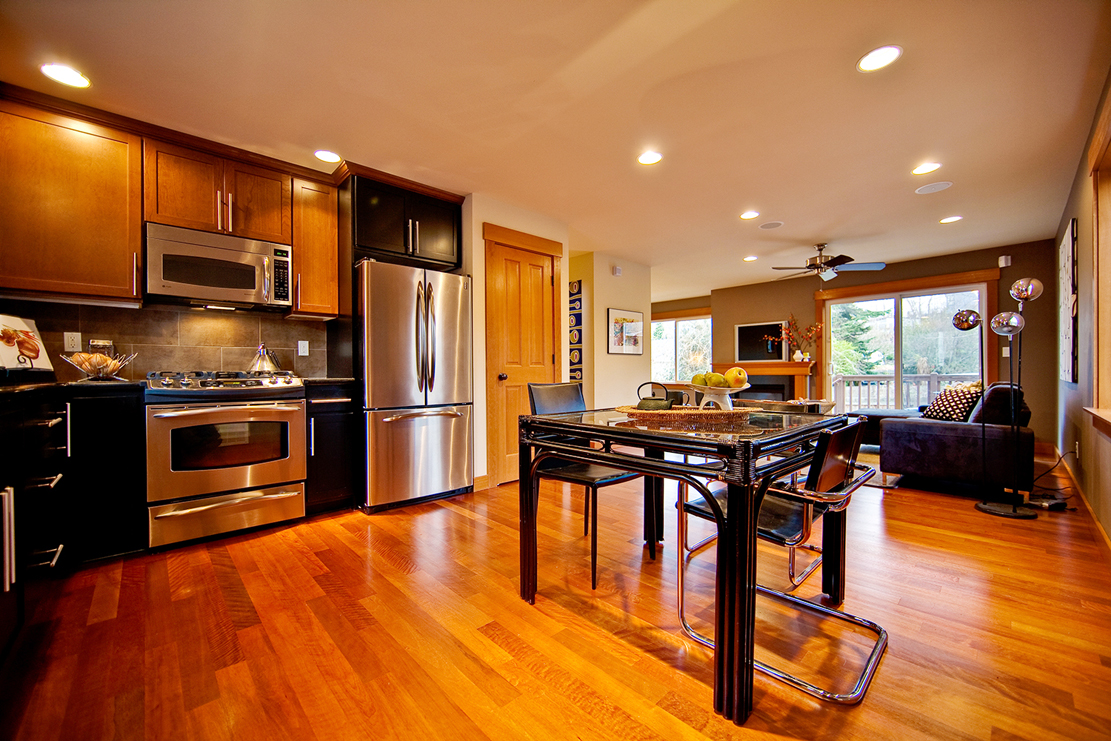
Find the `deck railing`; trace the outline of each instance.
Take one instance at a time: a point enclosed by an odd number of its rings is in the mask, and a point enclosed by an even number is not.
[[[885,409],[914,408],[929,404],[941,389],[951,384],[974,381],[979,378],[978,374],[903,374],[901,395],[892,375],[839,375],[834,377],[832,383],[836,413],[843,413],[863,409]]]

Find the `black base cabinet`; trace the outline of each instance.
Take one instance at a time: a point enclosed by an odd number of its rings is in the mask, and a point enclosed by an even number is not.
[[[356,495],[362,490],[362,472],[363,438],[361,388],[354,383],[319,384],[310,382],[305,389],[308,402],[307,438],[308,442],[307,477],[305,486],[307,514],[354,507]]]
[[[71,564],[143,550],[148,545],[145,460],[145,420],[141,388],[137,385],[94,385],[90,384],[68,386],[69,444],[64,490],[68,509],[66,541]]]

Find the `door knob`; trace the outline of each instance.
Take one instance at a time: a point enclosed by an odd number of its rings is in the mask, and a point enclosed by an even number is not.
[[[508,375],[505,373],[499,373],[497,377],[499,381],[503,381],[508,379]]]

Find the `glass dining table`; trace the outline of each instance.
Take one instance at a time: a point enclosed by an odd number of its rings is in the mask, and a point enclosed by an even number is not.
[[[714,710],[741,726],[752,711],[756,582],[756,526],[760,503],[770,481],[806,467],[813,456],[814,442],[822,430],[840,428],[849,422],[845,416],[753,411],[745,415],[655,415],[632,412],[627,408],[519,417],[520,556],[521,598],[534,605],[537,588],[537,512],[539,504],[539,464],[550,457],[644,473],[645,539],[652,557],[663,536],[663,478],[681,481],[705,497],[715,515],[718,530],[717,549],[714,678]],[[826,514],[823,527],[822,590],[837,604],[844,599],[844,512]],[[727,484],[726,507],[722,508],[706,488],[712,479]]]

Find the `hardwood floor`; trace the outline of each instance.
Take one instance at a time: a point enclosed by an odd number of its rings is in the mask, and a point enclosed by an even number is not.
[[[338,513],[283,527],[101,564],[32,588],[38,599],[3,683],[0,736],[21,741],[107,739],[653,739],[800,738],[1038,740],[1111,739],[1111,557],[1078,496],[1075,511],[1044,513],[1035,521],[1010,521],[976,513],[969,499],[903,489],[862,489],[849,509],[848,611],[875,620],[890,632],[890,645],[864,703],[849,708],[820,702],[757,673],[753,716],[739,729],[712,713],[712,654],[680,634],[675,613],[675,521],[669,513],[667,545],[654,563],[640,541],[640,482],[607,488],[600,493],[599,588],[591,592],[588,542],[582,535],[582,492],[545,482],[541,500],[539,591],[535,607],[518,599],[517,489],[512,485],[386,514]],[[844,688],[868,651],[860,635],[781,609],[763,597],[758,603],[757,656]],[[689,569],[693,620],[712,631],[712,552]],[[784,552],[761,545],[760,581],[782,587],[786,582]],[[814,600],[821,580],[814,578],[798,591]]]

